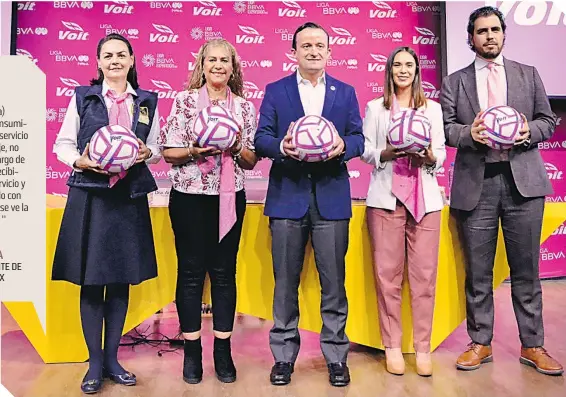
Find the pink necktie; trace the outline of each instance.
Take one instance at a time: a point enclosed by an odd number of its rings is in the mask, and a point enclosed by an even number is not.
[[[235,224],[237,219],[236,210],[235,171],[235,166],[234,161],[228,149],[221,154],[221,159],[219,189],[219,242],[226,236]],[[211,105],[211,103],[206,86],[205,84],[199,91],[199,96],[197,102],[197,112],[200,112],[203,108]],[[201,173],[206,174],[212,171],[215,163],[213,157],[208,157],[203,159],[201,158],[197,163]],[[226,108],[230,110],[235,114],[235,101],[233,100],[231,90],[227,86]]]
[[[502,86],[502,82],[499,65],[495,64],[494,62],[490,62],[488,65],[489,72],[487,81],[488,93],[488,107],[500,105],[505,105],[503,96],[504,90]]]
[[[109,125],[120,125],[131,130],[132,126],[132,122],[127,105],[126,99],[131,95],[126,92],[119,96],[112,90],[107,90],[106,96],[113,102],[109,110]],[[113,187],[118,181],[126,176],[127,171],[123,171],[110,177],[108,186]]]
[[[392,193],[406,208],[411,214],[418,224],[426,214],[421,172],[419,167],[413,167],[409,157],[399,157],[393,161],[393,166]],[[394,95],[393,104],[390,114],[390,119],[399,111],[399,107]]]

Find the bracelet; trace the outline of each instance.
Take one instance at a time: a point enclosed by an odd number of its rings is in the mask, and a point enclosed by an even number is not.
[[[435,162],[432,164],[424,164],[424,168],[427,173],[431,175],[435,175],[434,174],[436,167],[437,163]]]
[[[237,153],[232,153],[232,156],[237,159],[239,159],[240,158],[242,153],[244,149],[244,145],[242,144],[241,143],[241,148],[239,149]]]
[[[195,160],[195,159],[192,153],[193,146],[193,142],[191,140],[187,149],[189,157],[188,158],[188,162],[191,162]]]

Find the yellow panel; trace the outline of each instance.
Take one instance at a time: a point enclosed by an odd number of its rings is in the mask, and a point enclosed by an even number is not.
[[[7,308],[45,362],[84,362],[88,356],[82,333],[79,311],[79,287],[65,282],[50,282],[53,257],[63,211],[57,198],[49,197],[47,205],[47,244],[46,261],[47,285],[47,335],[44,334],[32,304],[25,302],[4,302]],[[346,261],[346,287],[349,303],[347,334],[352,342],[382,348],[379,329],[377,305],[369,238],[365,223],[365,205],[353,205],[353,217],[350,224],[350,243]],[[271,319],[274,282],[270,250],[271,242],[267,219],[263,214],[263,205],[248,204],[238,259],[237,277],[238,295],[237,311],[264,319]],[[455,224],[446,207],[442,213],[436,300],[432,338],[432,349],[436,348],[465,319],[464,272],[463,257],[457,237]],[[124,331],[128,331],[174,300],[176,280],[176,257],[173,237],[167,208],[150,208],[158,263],[158,277],[132,288],[129,309]],[[299,328],[319,332],[322,325],[320,315],[320,285],[310,243],[307,250],[299,291],[300,320]],[[545,210],[541,242],[545,240],[566,218],[566,203],[547,203]],[[408,286],[404,283],[402,315],[404,333],[402,347],[404,352],[412,352],[412,328]],[[509,274],[502,239],[500,237],[494,272],[494,287],[498,286]],[[208,284],[204,291],[207,297],[209,289]]]

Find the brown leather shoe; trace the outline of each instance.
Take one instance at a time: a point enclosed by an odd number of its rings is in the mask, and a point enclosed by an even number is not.
[[[480,367],[482,363],[492,362],[492,351],[491,346],[486,346],[472,342],[468,345],[468,349],[463,353],[459,357],[456,364],[457,369],[464,370],[474,370]]]
[[[521,352],[520,363],[533,367],[539,372],[548,375],[563,375],[563,368],[561,364],[550,356],[543,347],[527,348],[522,347]]]

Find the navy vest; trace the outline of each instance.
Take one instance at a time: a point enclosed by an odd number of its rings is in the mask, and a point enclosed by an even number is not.
[[[96,131],[109,124],[108,111],[102,95],[102,85],[75,87],[76,99],[78,114],[80,118],[80,126],[77,138],[78,150],[82,153]],[[150,131],[158,101],[157,94],[138,89],[134,98],[134,107],[132,130],[145,144]],[[130,198],[140,197],[156,190],[157,186],[151,172],[146,164],[142,162],[133,166],[129,169],[126,177],[119,183],[127,183],[129,187]],[[109,176],[90,171],[72,172],[66,185],[85,189],[109,189]],[[139,122],[140,108],[147,108],[149,120],[147,125]]]

